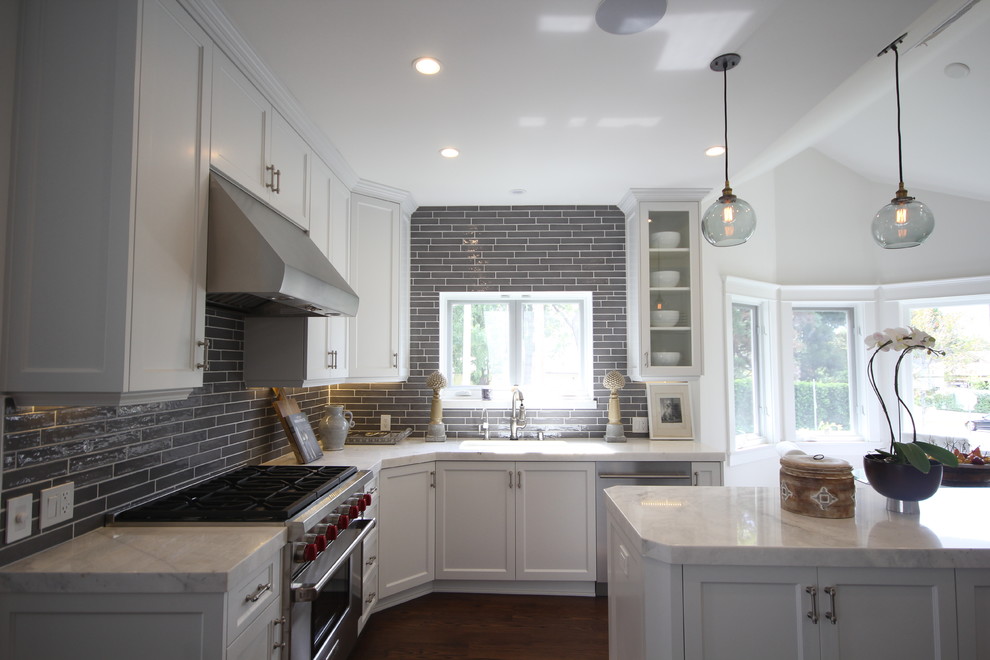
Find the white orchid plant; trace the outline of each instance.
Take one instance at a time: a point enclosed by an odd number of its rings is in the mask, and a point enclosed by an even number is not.
[[[946,352],[933,348],[936,342],[935,338],[926,332],[913,327],[906,328],[889,328],[872,334],[865,339],[867,347],[873,350],[868,362],[868,380],[880,403],[881,408],[885,416],[890,434],[890,443],[888,452],[877,448],[870,456],[885,462],[901,464],[910,464],[923,473],[929,472],[931,468],[930,458],[944,464],[953,466],[958,464],[958,460],[948,449],[926,442],[918,441],[915,422],[909,407],[900,394],[899,373],[902,361],[910,352],[921,351],[934,356],[943,356]],[[875,359],[879,353],[890,351],[899,352],[894,371],[894,391],[898,406],[904,410],[911,422],[912,430],[912,441],[908,443],[897,441],[889,411],[877,385],[874,369]],[[900,431],[900,418],[897,424]]]

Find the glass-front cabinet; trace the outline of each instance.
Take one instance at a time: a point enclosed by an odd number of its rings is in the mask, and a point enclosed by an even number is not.
[[[634,380],[647,380],[660,377],[695,376],[701,374],[700,336],[699,201],[707,191],[693,190],[633,191],[622,204],[626,217],[628,308],[628,376]]]

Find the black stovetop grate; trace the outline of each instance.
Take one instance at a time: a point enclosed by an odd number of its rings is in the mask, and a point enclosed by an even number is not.
[[[358,471],[352,466],[248,466],[237,469],[120,513],[114,517],[114,521],[131,522],[139,521],[176,522],[267,522],[288,520],[323,495],[340,485]]]

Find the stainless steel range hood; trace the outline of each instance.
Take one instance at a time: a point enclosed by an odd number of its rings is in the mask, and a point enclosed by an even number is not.
[[[209,198],[209,225],[207,279],[207,301],[213,304],[238,310],[252,316],[354,316],[358,308],[358,297],[306,233],[259,199],[215,171],[211,171]]]

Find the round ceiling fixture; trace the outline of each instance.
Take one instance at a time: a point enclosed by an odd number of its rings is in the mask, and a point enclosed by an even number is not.
[[[666,0],[602,0],[596,12],[595,17],[597,25],[606,32],[619,35],[633,34],[644,31],[656,24],[666,12],[667,4]]]
[[[416,71],[424,75],[433,75],[438,73],[441,69],[441,63],[436,59],[432,57],[421,57],[413,60],[413,65]]]
[[[445,147],[440,150],[439,154],[445,158],[457,158],[459,155],[459,150],[453,147]]]
[[[705,150],[705,155],[711,157],[715,157],[722,156],[725,152],[725,147],[721,145],[712,146]]]
[[[954,62],[945,66],[944,71],[945,75],[950,78],[957,79],[964,78],[970,74],[970,67],[964,63],[958,62]]]

